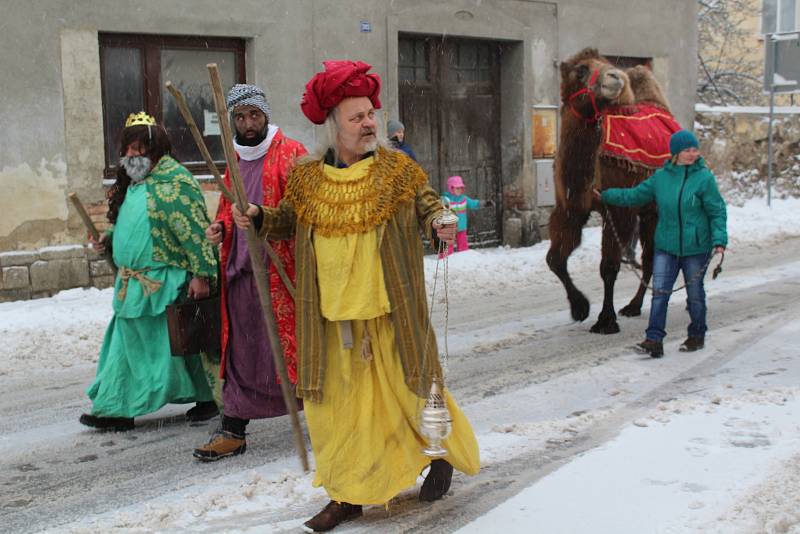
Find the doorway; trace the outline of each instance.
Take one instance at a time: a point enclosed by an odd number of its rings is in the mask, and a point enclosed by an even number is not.
[[[431,186],[439,192],[447,191],[447,177],[460,174],[466,186],[466,194],[470,197],[483,200],[493,199],[496,205],[469,212],[468,234],[471,246],[495,246],[502,242],[501,228],[500,117],[500,44],[492,41],[431,36],[401,35],[399,39],[399,56],[398,67],[400,119],[406,127],[406,140],[416,153],[420,164],[428,174]]]

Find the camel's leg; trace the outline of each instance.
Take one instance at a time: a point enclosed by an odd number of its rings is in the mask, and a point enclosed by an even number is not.
[[[590,306],[588,300],[581,291],[576,288],[567,270],[568,259],[572,252],[580,245],[582,229],[588,218],[589,214],[588,210],[578,210],[574,208],[565,209],[561,207],[556,207],[550,217],[549,226],[551,245],[547,255],[547,262],[549,267],[562,283],[566,291],[573,319],[577,321],[583,321],[588,317]]]
[[[654,236],[657,223],[657,212],[654,206],[649,206],[640,210],[640,242],[642,246],[642,253],[641,257],[642,269],[642,280],[636,293],[628,305],[622,308],[619,313],[624,316],[631,317],[640,315],[643,301],[647,291],[647,285],[650,281],[652,275],[652,271],[654,250]]]
[[[603,307],[596,322],[591,328],[592,333],[611,334],[620,332],[614,307],[614,286],[620,269],[622,249],[621,245],[629,243],[632,237],[634,220],[634,213],[629,209],[606,206],[606,213],[604,218],[602,242],[602,258],[600,266],[600,272],[604,285],[604,296]],[[616,236],[613,231],[611,225],[607,219],[610,215],[613,220],[613,224],[617,232]]]

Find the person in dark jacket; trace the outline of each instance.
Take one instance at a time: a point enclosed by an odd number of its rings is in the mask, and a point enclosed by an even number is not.
[[[397,120],[390,119],[387,124],[387,136],[393,148],[403,152],[411,158],[412,160],[417,161],[417,156],[408,144],[404,140],[404,124]]]
[[[655,201],[658,208],[658,221],[655,236],[655,250],[653,264],[653,295],[646,339],[636,346],[637,351],[655,357],[663,356],[663,339],[666,335],[665,326],[669,299],[679,271],[683,271],[688,299],[688,309],[691,321],[688,328],[688,337],[680,347],[681,351],[692,352],[703,348],[706,329],[706,306],[703,280],[711,253],[723,253],[727,245],[726,206],[717,186],[715,177],[707,167],[699,151],[699,142],[690,131],[682,130],[672,135],[670,142],[671,159],[648,179],[634,188],[611,188],[602,192],[594,191],[595,197],[608,204],[628,207],[639,206]]]

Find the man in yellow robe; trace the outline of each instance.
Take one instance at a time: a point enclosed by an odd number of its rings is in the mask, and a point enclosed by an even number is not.
[[[420,228],[428,237],[453,242],[456,225],[441,226],[437,221],[445,210],[422,169],[404,154],[392,150],[377,141],[376,109],[380,109],[380,80],[364,62],[326,61],[325,71],[315,75],[306,87],[301,109],[312,122],[322,125],[322,143],[316,154],[291,172],[283,201],[275,209],[251,205],[244,216],[234,209],[234,220],[242,228],[254,223],[263,239],[296,239],[298,380],[296,393],[303,399],[316,466],[315,486],[323,486],[332,500],[322,511],[303,525],[307,532],[323,532],[362,514],[362,506],[383,504],[414,484],[419,473],[430,464],[431,468],[420,490],[420,501],[436,501],[449,491],[453,468],[473,476],[480,469],[477,442],[467,419],[446,390],[445,397],[452,419],[452,434],[443,442],[448,454],[432,461],[421,452],[426,443],[418,429],[418,418],[434,379],[441,378],[435,335],[428,319]]]

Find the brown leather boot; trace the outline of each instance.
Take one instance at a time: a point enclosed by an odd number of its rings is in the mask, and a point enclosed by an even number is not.
[[[430,469],[424,481],[419,494],[419,501],[432,502],[439,499],[446,494],[450,487],[452,478],[453,470],[452,465],[442,459],[432,460]]]
[[[246,451],[246,443],[245,436],[222,430],[218,430],[212,436],[209,442],[201,447],[194,450],[193,456],[198,459],[205,462],[215,461],[227,457],[241,454]]]
[[[341,523],[362,516],[362,505],[354,505],[344,502],[330,501],[321,511],[303,525],[303,530],[310,533],[319,532],[326,532],[331,530]]]

